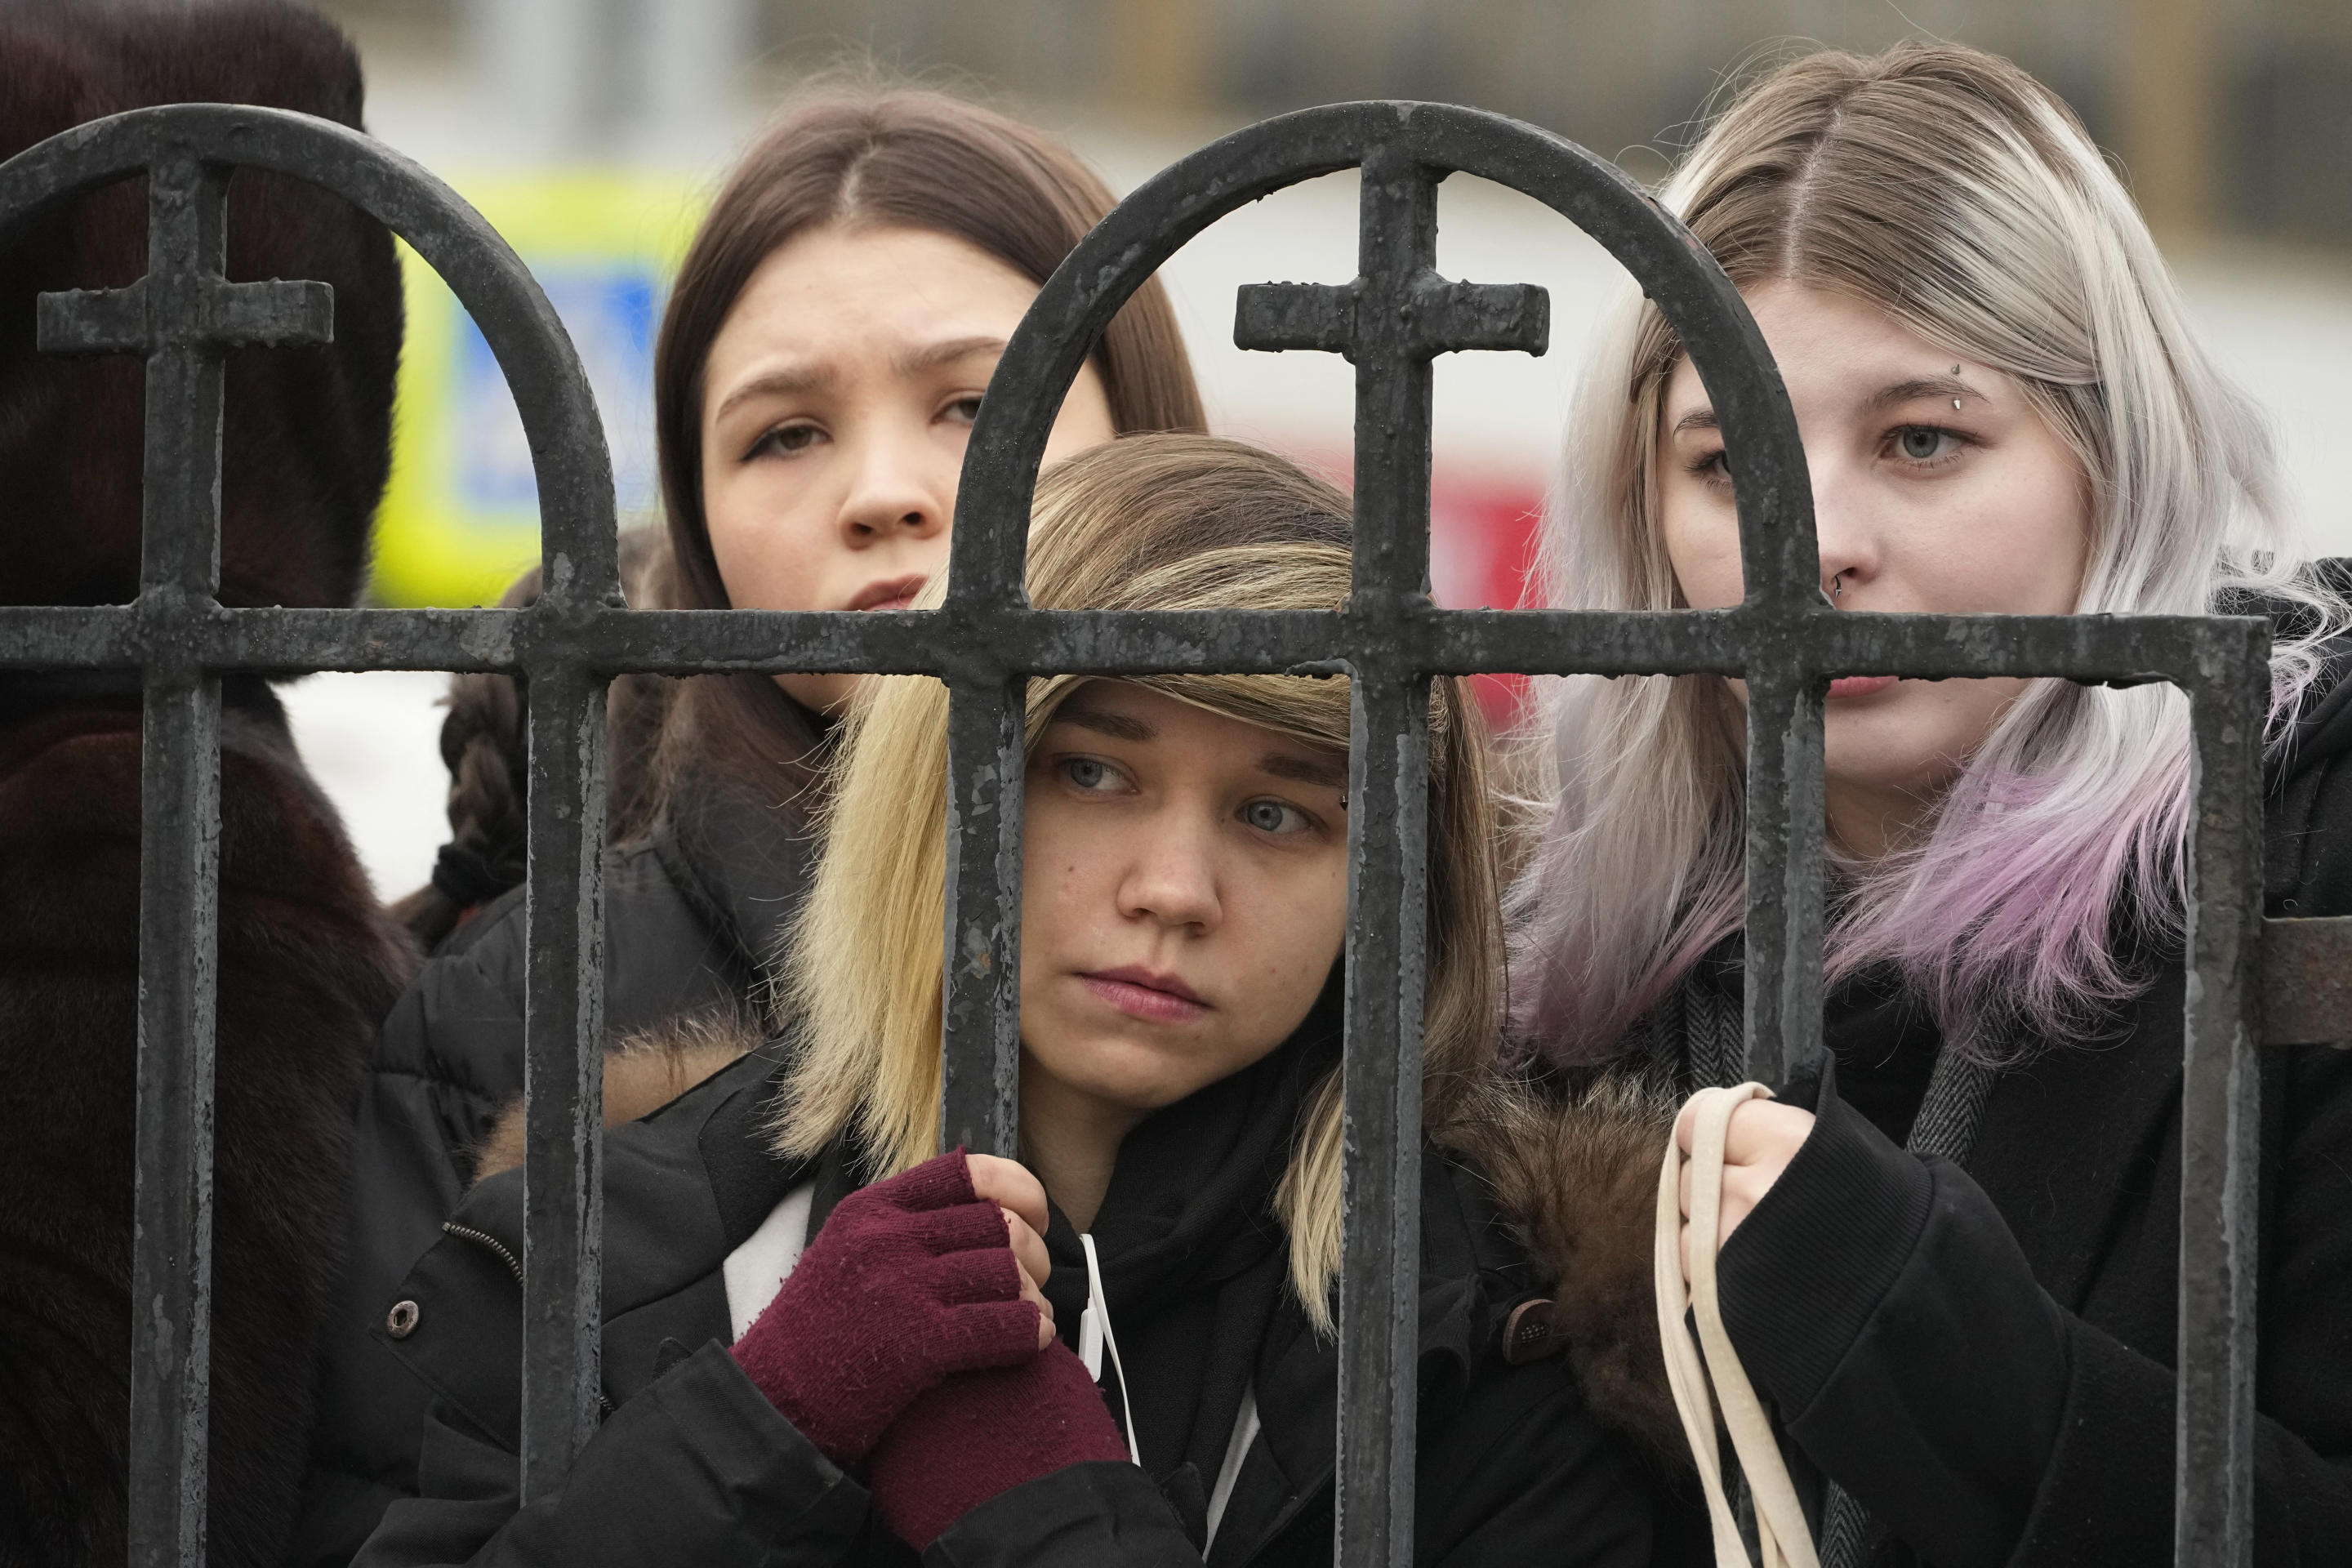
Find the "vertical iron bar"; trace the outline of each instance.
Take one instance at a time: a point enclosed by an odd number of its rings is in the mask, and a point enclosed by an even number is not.
[[[2194,818],[2191,845],[2186,999],[2176,1421],[2177,1461],[2176,1563],[2199,1568],[2251,1568],[2260,1066],[2250,976],[2260,936],[2262,739],[2268,689],[2267,632],[2258,626],[2245,628],[2238,644],[2192,692]]]
[[[569,662],[531,671],[527,689],[529,721],[528,867],[525,1100],[526,1126],[521,1484],[525,1502],[558,1493],[574,1456],[595,1431],[599,1382],[602,1267],[601,1111],[604,985],[601,913],[605,784],[604,684]]]
[[[612,466],[593,395],[572,343],[545,295],[535,285],[495,301],[460,292],[509,381],[530,445],[541,520],[541,592],[531,614],[547,636],[530,639],[523,667],[529,702],[527,972],[525,1006],[525,1206],[520,1487],[525,1502],[559,1492],[573,1458],[595,1431],[600,1387],[602,1296],[602,1076],[604,1027],[603,860],[607,783],[605,730],[607,679],[581,666],[569,636],[578,616],[622,606]],[[504,243],[484,225],[484,237],[502,251]],[[513,274],[529,276],[509,251]]]
[[[1356,372],[1353,575],[1354,606],[1362,612],[1371,601],[1399,605],[1428,594],[1432,372],[1412,314],[1416,283],[1433,270],[1436,233],[1435,180],[1402,142],[1389,141],[1369,149],[1361,165],[1360,250],[1351,359]]]
[[[1817,1058],[1822,1049],[1822,872],[1824,817],[1823,707],[1826,685],[1797,667],[1792,640],[1787,657],[1769,662],[1751,659],[1747,677],[1748,748],[1746,876],[1747,892],[1745,1016],[1746,1072],[1751,1080],[1776,1085]]]
[[[133,1568],[194,1568],[204,1561],[206,1527],[215,1032],[216,1024],[219,795],[219,680],[191,665],[148,668],[142,712],[140,950],[128,1537]],[[201,289],[224,265],[226,174],[179,153],[158,160],[149,175],[148,352],[145,387],[141,615],[165,640],[214,603],[218,583],[223,370],[220,352],[204,340]]]
[[[1428,679],[1360,672],[1353,682],[1349,821],[1349,911],[1345,996],[1343,1243],[1339,1308],[1339,1409],[1335,1562],[1342,1565],[1405,1565],[1412,1561],[1416,1441],[1423,1010],[1425,952]]]
[[[1349,825],[1350,887],[1344,1073],[1343,1222],[1335,1561],[1350,1568],[1409,1563],[1413,1547],[1422,1047],[1427,762],[1426,676],[1358,666],[1354,668]],[[1412,311],[1415,285],[1434,269],[1436,180],[1401,139],[1370,148],[1361,165],[1359,272],[1351,357],[1356,367],[1355,505],[1351,608],[1361,616],[1402,616],[1428,601],[1432,373]]]
[[[1025,756],[1025,679],[1015,678],[950,685],[945,952],[949,955],[943,973],[942,1146],[1016,1158],[1019,1042],[1019,927],[1022,896],[1021,830]]]
[[[219,682],[215,676],[150,673],[142,710],[140,957],[131,1392],[129,1557],[135,1568],[197,1568],[205,1559],[217,921]]]

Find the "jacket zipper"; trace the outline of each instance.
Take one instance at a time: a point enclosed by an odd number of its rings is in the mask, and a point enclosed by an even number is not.
[[[523,1281],[523,1268],[511,1249],[495,1237],[478,1229],[451,1221],[443,1223],[441,1228],[445,1233],[474,1243],[488,1249],[503,1260],[520,1287]],[[610,1415],[614,1406],[600,1386],[596,1394],[600,1414]]]
[[[523,1267],[511,1250],[495,1237],[478,1229],[453,1222],[444,1222],[441,1227],[445,1233],[468,1240],[489,1249],[504,1261],[520,1287],[523,1282]]]

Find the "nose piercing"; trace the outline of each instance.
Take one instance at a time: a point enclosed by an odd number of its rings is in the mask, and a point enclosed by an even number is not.
[[[1833,574],[1832,581],[1832,593],[1833,598],[1843,598],[1843,587],[1842,583],[1843,572]]]

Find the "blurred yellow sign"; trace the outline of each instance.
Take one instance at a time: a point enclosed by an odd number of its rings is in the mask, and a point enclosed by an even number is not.
[[[395,410],[394,463],[377,528],[373,595],[386,605],[465,606],[492,603],[539,555],[537,499],[528,447],[513,400],[481,334],[431,268],[403,245],[408,322]],[[624,521],[651,513],[658,500],[650,390],[653,342],[668,284],[701,213],[705,194],[692,179],[634,174],[572,173],[453,182],[519,252],[549,296],[579,351],[602,413]]]

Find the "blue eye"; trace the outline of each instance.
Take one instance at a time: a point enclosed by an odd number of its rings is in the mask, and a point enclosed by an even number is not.
[[[1307,824],[1307,815],[1293,806],[1273,799],[1250,802],[1243,808],[1242,816],[1247,825],[1258,830],[1271,834],[1291,833],[1304,830]]]
[[[1083,791],[1097,791],[1112,785],[1117,778],[1114,771],[1107,764],[1097,760],[1087,758],[1070,758],[1063,763],[1065,775],[1074,786]]]
[[[1925,462],[1948,455],[1952,447],[1957,445],[1958,438],[1949,431],[1933,426],[1912,426],[1905,428],[1898,434],[1897,446],[1903,456],[1913,461]]]

